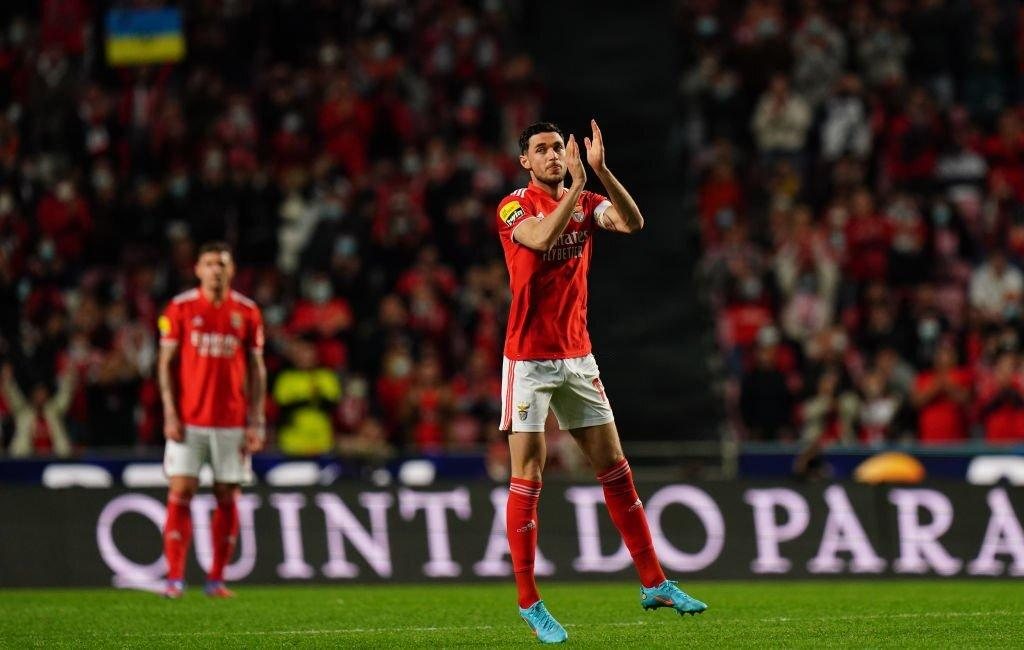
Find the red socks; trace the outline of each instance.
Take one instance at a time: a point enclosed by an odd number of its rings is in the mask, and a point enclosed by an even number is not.
[[[211,581],[223,581],[223,574],[224,568],[234,554],[239,530],[239,520],[236,500],[233,495],[229,499],[219,500],[213,515],[211,525],[213,552],[213,561],[207,578]]]
[[[596,476],[602,485],[607,508],[632,557],[642,583],[644,587],[653,587],[663,582],[666,578],[658,561],[643,507],[635,489],[628,461],[624,457],[621,461]]]
[[[164,533],[164,551],[168,567],[167,580],[183,580],[184,574],[186,554],[192,537],[192,524],[190,508],[191,497],[168,493],[167,515]]]
[[[527,608],[540,600],[534,574],[534,565],[537,547],[538,531],[537,509],[542,483],[512,476],[506,509],[506,533],[508,538],[513,568],[518,594],[518,603],[521,608]]]

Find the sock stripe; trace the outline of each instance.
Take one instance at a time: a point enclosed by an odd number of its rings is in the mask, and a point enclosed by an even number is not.
[[[599,482],[606,483],[620,478],[626,475],[630,472],[630,468],[628,462],[624,459],[621,463],[601,474],[597,478]]]
[[[510,492],[524,496],[531,497],[540,497],[540,490],[527,490],[518,486],[510,486]]]

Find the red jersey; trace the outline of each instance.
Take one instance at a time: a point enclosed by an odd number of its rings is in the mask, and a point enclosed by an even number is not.
[[[232,290],[220,305],[214,305],[197,288],[174,297],[159,319],[162,345],[178,345],[181,349],[178,376],[180,416],[184,424],[209,427],[240,427],[246,425],[246,372],[248,351],[262,353],[264,338],[261,313],[255,302]]]
[[[528,187],[514,191],[500,202],[497,209],[498,229],[510,278],[512,297],[503,355],[512,360],[543,360],[572,358],[589,355],[591,348],[587,325],[588,274],[592,250],[592,237],[595,227],[595,212],[600,215],[611,204],[605,196],[583,190],[564,231],[550,251],[544,252],[535,251],[515,241],[511,235],[517,226],[530,217],[543,218],[555,210],[559,203],[531,181]],[[562,188],[560,200],[569,192]]]

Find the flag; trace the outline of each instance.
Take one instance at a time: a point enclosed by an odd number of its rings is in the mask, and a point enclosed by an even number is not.
[[[106,54],[108,63],[113,66],[143,65],[155,63],[177,62],[185,57],[185,41],[180,10],[176,8],[160,8],[158,9],[113,9],[108,12],[106,18]]]

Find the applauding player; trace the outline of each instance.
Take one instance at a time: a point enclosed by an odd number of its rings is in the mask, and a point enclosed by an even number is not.
[[[251,481],[251,455],[263,446],[266,375],[262,354],[264,339],[261,313],[254,302],[229,288],[235,270],[229,246],[216,241],[201,246],[195,271],[200,286],[175,297],[158,321],[161,337],[158,373],[164,410],[166,443],[164,469],[170,483],[164,541],[168,570],[165,597],[178,599],[183,593],[185,560],[192,533],[190,502],[198,488],[199,470],[205,461],[212,466],[217,505],[211,523],[213,558],[204,592],[211,597],[226,598],[234,594],[224,586],[223,572],[234,551],[239,528],[236,500],[241,484]],[[172,362],[180,356],[180,362],[175,369]]]
[[[538,533],[537,509],[546,454],[544,424],[550,407],[562,428],[571,432],[602,483],[607,508],[632,557],[642,583],[641,604],[646,609],[670,607],[682,613],[700,613],[708,607],[667,580],[658,561],[642,504],[634,487],[631,471],[622,451],[612,411],[593,356],[587,326],[587,277],[592,251],[592,234],[598,229],[629,234],[640,230],[645,223],[634,200],[606,166],[603,138],[596,121],[591,121],[592,138],[584,138],[587,161],[609,194],[609,198],[584,190],[586,175],[576,139],[571,134],[567,143],[560,128],[550,123],[533,124],[520,135],[520,165],[530,173],[530,184],[507,195],[497,207],[498,228],[510,277],[512,298],[504,351],[501,430],[508,432],[511,461],[511,482],[506,513],[506,525],[518,593],[520,613],[543,643],[565,642],[567,635],[542,602],[533,576]],[[573,181],[567,189],[564,183],[567,171]]]

